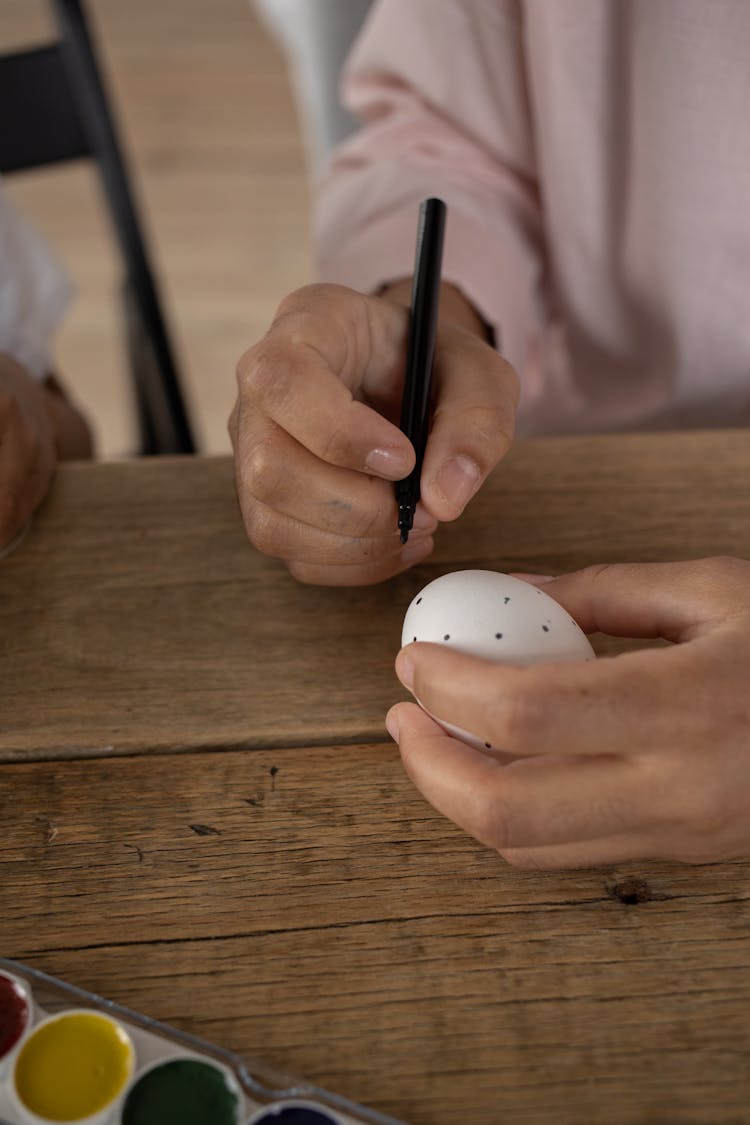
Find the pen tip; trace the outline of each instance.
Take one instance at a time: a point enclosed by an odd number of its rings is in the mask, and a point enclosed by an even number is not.
[[[408,541],[408,529],[404,528],[401,528],[400,537],[401,543],[404,544]]]

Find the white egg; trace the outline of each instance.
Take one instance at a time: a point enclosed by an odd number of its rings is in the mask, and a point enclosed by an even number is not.
[[[536,663],[595,659],[595,654],[585,634],[563,607],[541,589],[504,573],[480,570],[466,570],[443,575],[425,586],[413,599],[406,612],[402,632],[402,646],[415,641],[425,641],[447,645],[460,651],[486,659],[521,665]],[[434,716],[447,731],[477,748],[490,748],[488,741]]]

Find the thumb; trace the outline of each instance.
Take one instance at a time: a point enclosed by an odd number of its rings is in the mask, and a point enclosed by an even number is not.
[[[435,356],[435,407],[424,460],[421,482],[422,501],[430,513],[442,521],[455,519],[478,489],[488,474],[509,449],[513,435],[519,391],[518,379],[513,369],[494,349],[471,334],[454,326],[446,326],[439,332]]]

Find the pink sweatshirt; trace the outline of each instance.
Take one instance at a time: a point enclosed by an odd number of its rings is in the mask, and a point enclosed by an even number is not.
[[[750,2],[746,0],[379,0],[350,58],[344,87],[346,103],[367,125],[340,148],[319,193],[315,225],[320,277],[367,291],[412,274],[418,201],[439,194],[449,206],[443,277],[459,286],[496,331],[501,350],[521,374],[520,434],[750,424]]]

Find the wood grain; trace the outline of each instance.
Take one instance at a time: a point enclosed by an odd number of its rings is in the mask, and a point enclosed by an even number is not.
[[[394,746],[361,745],[5,765],[0,773],[1,948],[38,967],[183,1028],[420,1125],[599,1122],[614,1125],[746,1122],[750,1093],[750,865],[739,862],[691,868],[659,863],[555,874],[516,872],[427,807],[404,774]]]
[[[714,433],[538,439],[518,443],[462,519],[441,529],[435,553],[427,563],[380,587],[347,590],[304,587],[290,578],[282,565],[255,552],[244,538],[228,459],[180,459],[65,466],[21,549],[0,564],[0,759],[338,743],[387,739],[382,720],[389,705],[404,694],[392,670],[406,607],[420,586],[445,571],[471,567],[551,573],[603,561],[676,559],[728,552],[750,558],[750,442],[744,431]],[[619,647],[599,638],[600,653]]]
[[[723,552],[750,557],[747,489],[750,452],[745,432],[533,440],[518,444],[462,520],[442,530],[433,559],[412,573],[373,589],[329,590],[303,587],[245,542],[227,459],[191,459],[65,467],[23,546],[0,565],[0,950],[107,996],[419,1125],[512,1121],[556,1125],[741,1125],[750,1103],[750,864],[738,861],[694,868],[655,863],[567,873],[517,872],[432,811],[412,788],[382,727],[383,711],[401,692],[392,671],[403,611],[418,587],[443,571],[471,566],[550,572],[607,560],[671,559]]]

